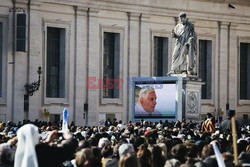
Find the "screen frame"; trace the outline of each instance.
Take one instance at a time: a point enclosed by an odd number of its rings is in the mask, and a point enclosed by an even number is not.
[[[178,112],[181,106],[179,104],[178,106],[178,101],[182,101],[181,98],[182,97],[180,94],[182,91],[182,85],[179,77],[167,76],[163,76],[165,77],[132,77],[132,108],[132,121],[134,122],[138,122],[143,119],[143,120],[147,120],[153,122],[166,121],[164,120],[173,121],[179,120],[182,116],[182,113],[180,113]],[[139,84],[175,84],[176,86],[176,91],[175,114],[175,118],[163,118],[165,117],[159,118],[149,118],[151,117],[145,118],[146,117],[140,118],[135,118],[135,93],[136,85],[138,85]]]

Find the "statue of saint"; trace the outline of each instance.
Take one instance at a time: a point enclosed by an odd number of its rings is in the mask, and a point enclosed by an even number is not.
[[[183,12],[179,14],[179,22],[172,31],[171,35],[172,35],[173,38],[176,38],[174,52],[173,50],[172,58],[171,69],[169,73],[168,72],[169,75],[174,74],[182,74],[197,75],[196,68],[196,55],[197,39],[193,24],[189,22],[187,18],[185,12],[184,14]]]

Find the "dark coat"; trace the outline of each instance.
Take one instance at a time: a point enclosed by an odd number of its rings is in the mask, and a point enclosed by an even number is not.
[[[230,133],[231,129],[231,121],[228,117],[227,119],[223,120],[220,125],[219,129],[220,133],[226,133],[228,130]]]
[[[68,139],[61,147],[54,147],[44,143],[40,143],[36,145],[36,151],[38,162],[39,167],[60,167],[61,165],[64,161],[72,159],[78,144],[77,140],[73,138],[70,138],[72,139]]]

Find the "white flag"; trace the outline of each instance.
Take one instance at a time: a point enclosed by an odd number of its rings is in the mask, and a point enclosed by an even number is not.
[[[212,144],[215,154],[217,162],[219,167],[226,167],[226,166],[221,153],[217,146],[217,145],[214,141]]]
[[[64,108],[63,113],[63,119],[62,128],[62,132],[66,132],[68,129],[68,116],[69,116],[68,112],[66,108]]]

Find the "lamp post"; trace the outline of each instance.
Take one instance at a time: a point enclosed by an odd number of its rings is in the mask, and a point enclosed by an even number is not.
[[[28,115],[29,109],[29,96],[33,96],[34,92],[38,90],[39,90],[41,78],[42,71],[40,65],[38,68],[37,74],[38,72],[38,81],[34,82],[33,82],[30,84],[26,83],[24,87],[25,87],[24,102],[24,113],[25,111]]]

